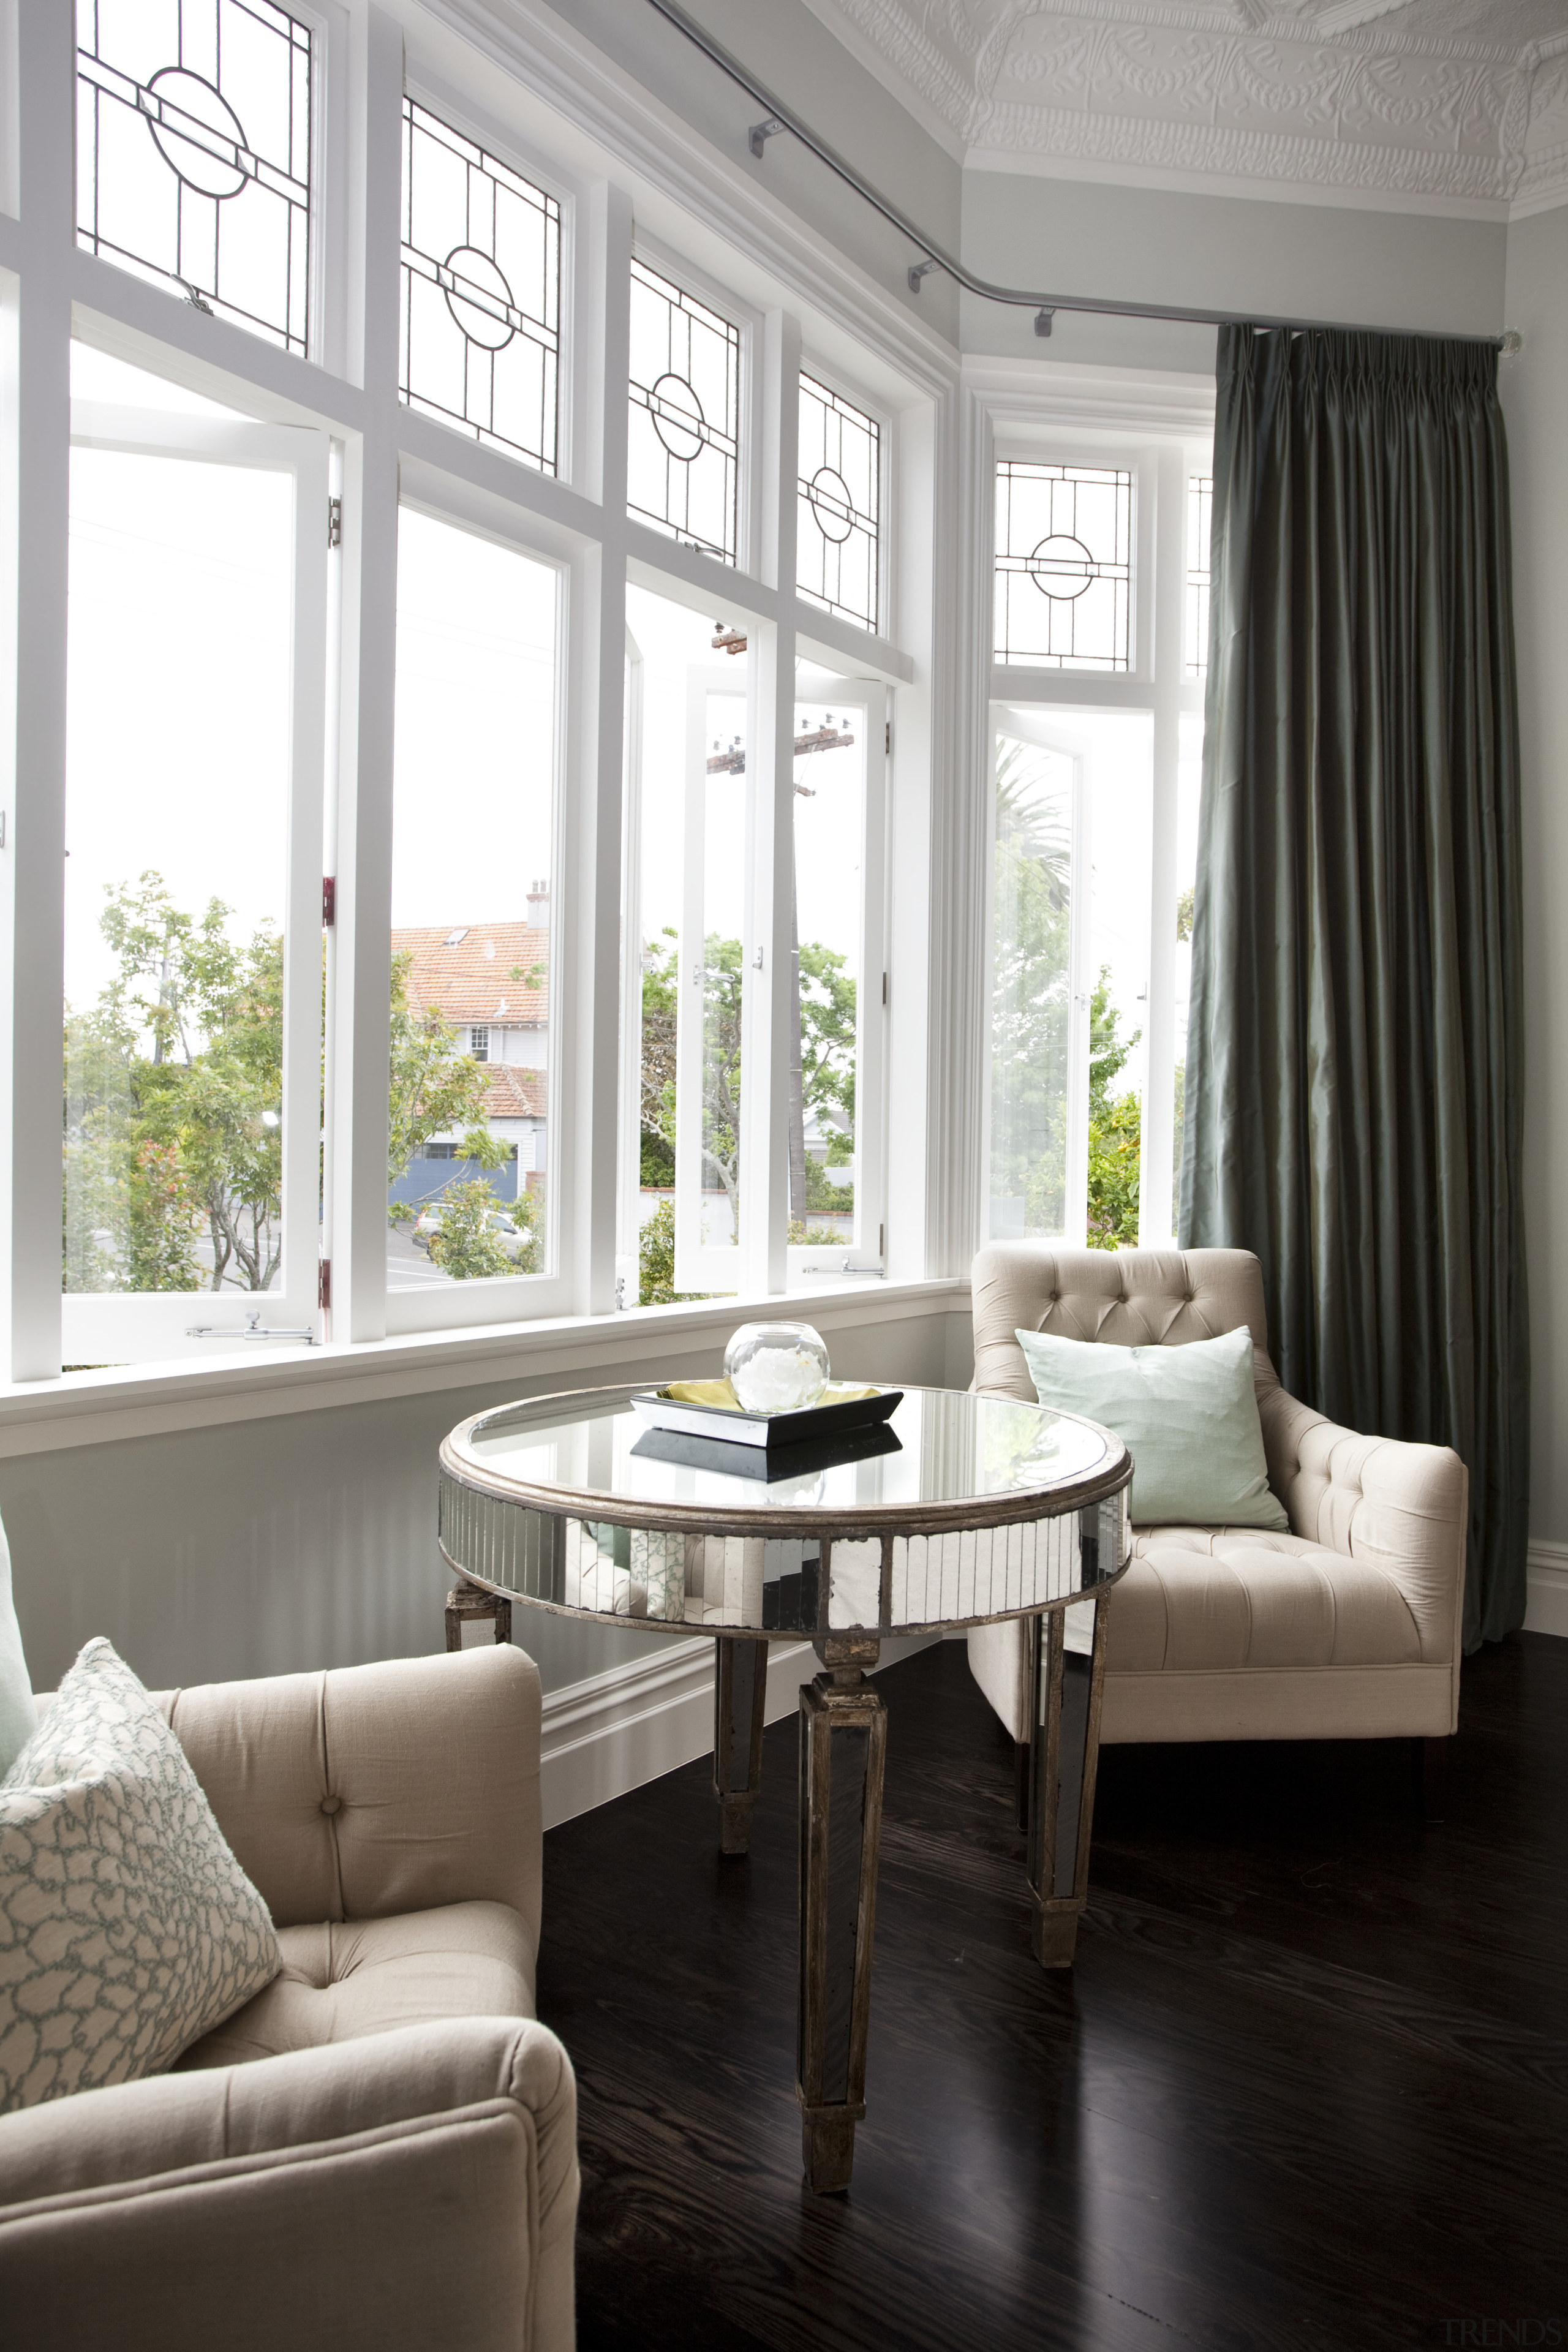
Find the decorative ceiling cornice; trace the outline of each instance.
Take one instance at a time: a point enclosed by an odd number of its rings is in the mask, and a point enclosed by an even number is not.
[[[962,159],[990,168],[1086,172],[1106,177],[1486,212],[1534,211],[1568,199],[1568,0],[809,0],[814,9]]]

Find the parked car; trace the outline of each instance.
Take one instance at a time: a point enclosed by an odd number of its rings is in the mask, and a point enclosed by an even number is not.
[[[441,1227],[446,1213],[444,1203],[432,1202],[425,1205],[416,1218],[411,1235],[414,1245],[429,1253],[432,1235]],[[489,1224],[510,1255],[517,1255],[528,1237],[524,1230],[503,1210],[489,1212]]]

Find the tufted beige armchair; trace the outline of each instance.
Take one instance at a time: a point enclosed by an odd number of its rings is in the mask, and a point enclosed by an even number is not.
[[[500,1647],[166,1693],[161,1701],[234,1852],[273,1912],[283,1963],[273,1981],[159,2076],[81,2093],[0,2117],[0,2335],[7,2344],[82,2352],[572,2352],[577,2175],[574,2079],[563,2047],[533,2016],[542,1879],[539,1675],[521,1650]]]
[[[1110,1599],[1101,1738],[1109,1743],[1396,1737],[1442,1741],[1457,1728],[1468,1472],[1451,1449],[1362,1435],[1337,1425],[1285,1393],[1269,1358],[1260,1265],[1244,1250],[1067,1252],[1044,1244],[1006,1244],[982,1252],[973,1271],[974,1390],[1035,1399],[1016,1328],[1121,1345],[1178,1345],[1248,1327],[1270,1486],[1289,1514],[1290,1533],[1218,1527],[1134,1527],[1133,1562]],[[970,1633],[971,1670],[1016,1741],[1028,1736],[1023,1627],[1014,1620]],[[1426,1750],[1428,1801],[1440,1795],[1439,1750]]]

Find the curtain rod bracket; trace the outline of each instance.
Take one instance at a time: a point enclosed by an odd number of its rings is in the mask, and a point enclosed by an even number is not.
[[[1052,335],[1055,312],[1053,309],[1048,307],[1042,307],[1037,313],[1034,322],[1034,331],[1037,337],[1048,338]]]
[[[911,292],[918,295],[921,290],[921,282],[924,276],[942,267],[935,259],[927,258],[910,267],[908,271],[908,284]]]
[[[749,132],[749,148],[752,156],[759,159],[763,158],[766,140],[784,131],[788,126],[775,115],[768,118],[752,125]]]

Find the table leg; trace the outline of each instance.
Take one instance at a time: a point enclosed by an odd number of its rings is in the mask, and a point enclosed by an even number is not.
[[[496,1643],[510,1643],[511,1633],[511,1601],[463,1580],[455,1586],[447,1595],[445,1612],[447,1650],[452,1652],[462,1649],[462,1623],[473,1620],[494,1620]]]
[[[817,2194],[847,2189],[852,2169],[856,2123],[865,2114],[864,2089],[887,1721],[883,1702],[862,1669],[876,1663],[879,1645],[874,1638],[848,1635],[818,1640],[817,1652],[826,1670],[801,1690],[800,1925],[797,2093],[803,2114],[803,2151],[806,2183]]]
[[[1058,1610],[1030,1622],[1030,1722],[1027,1874],[1035,1899],[1032,1938],[1036,1957],[1046,1968],[1071,1968],[1079,1917],[1085,1907],[1103,1683],[1105,1609],[1095,1601],[1074,1603],[1075,1617],[1091,1612],[1089,1648],[1070,1646],[1067,1613]]]
[[[747,1853],[754,1805],[760,1785],[769,1645],[767,1642],[725,1637],[717,1641],[715,1685],[714,1791],[721,1809],[721,1851],[729,1855]]]

